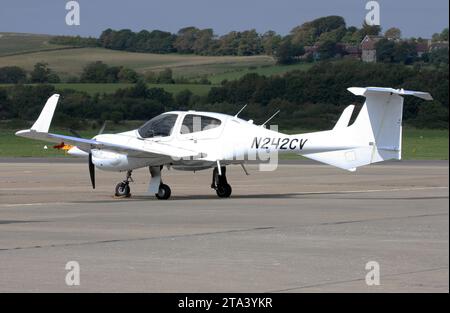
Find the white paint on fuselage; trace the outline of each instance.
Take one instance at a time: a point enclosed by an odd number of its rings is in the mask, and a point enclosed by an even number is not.
[[[113,171],[124,171],[148,166],[171,165],[174,169],[187,170],[200,170],[215,167],[219,159],[222,165],[244,163],[249,160],[266,161],[269,156],[277,153],[292,152],[299,154],[324,151],[346,149],[350,148],[343,143],[336,142],[336,136],[332,142],[324,145],[330,138],[330,131],[293,135],[288,135],[256,125],[251,121],[247,121],[233,116],[217,113],[189,111],[176,111],[163,114],[178,114],[170,136],[164,137],[142,138],[137,130],[133,130],[116,134],[104,134],[93,137],[98,141],[140,149],[150,148],[155,142],[165,144],[172,147],[185,148],[203,155],[194,159],[173,159],[169,157],[138,157],[106,150],[92,150],[93,162],[99,169]],[[219,119],[222,123],[216,128],[185,134],[180,132],[183,119],[186,114],[194,114]]]

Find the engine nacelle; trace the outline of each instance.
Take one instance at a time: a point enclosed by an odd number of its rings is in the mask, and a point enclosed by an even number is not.
[[[148,161],[146,159],[129,157],[128,155],[120,153],[104,150],[92,150],[92,161],[94,165],[98,168],[102,170],[109,171],[124,171],[142,167],[146,166]]]

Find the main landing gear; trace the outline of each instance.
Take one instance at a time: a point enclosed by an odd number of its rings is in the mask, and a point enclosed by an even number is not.
[[[217,195],[221,198],[227,198],[231,196],[232,190],[231,186],[228,184],[226,176],[226,167],[220,167],[220,174],[217,167],[215,167],[213,171],[212,181],[211,188],[216,190]]]
[[[163,183],[162,184],[161,175],[162,166],[155,167],[151,167],[149,168],[151,176],[151,179],[148,192],[155,195],[157,199],[161,200],[165,200],[170,198],[171,194],[171,190],[169,186]],[[125,180],[117,184],[115,191],[115,196],[120,197],[131,197],[129,182],[133,182],[132,176],[132,170],[127,171]]]
[[[160,200],[165,200],[169,199],[171,195],[171,191],[170,187],[162,182],[161,173],[163,166],[155,166],[153,167],[149,167],[150,172],[151,176],[151,180],[149,186],[148,193],[151,194],[155,194],[156,198]]]
[[[155,194],[156,198],[160,200],[166,200],[170,198],[171,194],[171,190],[169,186],[165,184],[161,183],[158,190],[158,193]]]

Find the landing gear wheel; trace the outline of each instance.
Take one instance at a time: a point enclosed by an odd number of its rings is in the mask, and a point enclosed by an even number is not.
[[[129,197],[130,195],[130,188],[128,182],[121,182],[116,186],[115,191],[115,196],[120,197]]]
[[[160,184],[159,188],[158,193],[155,194],[156,198],[160,200],[165,200],[169,199],[171,194],[171,190],[169,186],[165,184]]]
[[[227,198],[231,196],[232,190],[231,186],[227,183],[228,184],[222,184],[217,186],[216,191],[217,195],[221,198]]]

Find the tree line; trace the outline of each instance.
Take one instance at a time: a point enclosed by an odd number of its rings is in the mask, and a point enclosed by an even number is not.
[[[110,66],[100,61],[96,61],[87,64],[83,69],[80,76],[70,76],[64,82],[71,83],[135,83],[139,80],[144,80],[149,83],[167,84],[184,83],[190,83],[211,84],[205,77],[197,81],[188,81],[183,78],[174,78],[171,68],[167,68],[159,72],[148,72],[144,75],[138,73],[134,70],[123,66]],[[61,78],[45,63],[39,62],[35,64],[33,71],[29,72],[18,66],[12,66],[0,67],[0,83],[7,84],[47,83],[58,83],[62,82]]]
[[[414,67],[397,64],[369,64],[348,60],[333,62],[319,62],[306,71],[293,71],[281,76],[264,76],[256,74],[248,74],[236,81],[224,81],[221,86],[212,88],[206,96],[193,95],[189,89],[173,94],[159,88],[149,88],[144,81],[138,80],[136,84],[128,88],[118,89],[115,93],[90,95],[86,93],[68,89],[62,91],[61,103],[57,113],[56,123],[73,128],[82,127],[83,120],[112,120],[116,122],[123,120],[145,120],[166,111],[187,109],[202,110],[234,114],[245,104],[249,105],[239,116],[261,123],[278,110],[282,110],[273,122],[285,128],[327,129],[332,127],[346,105],[353,103],[361,103],[362,99],[349,93],[346,88],[353,86],[385,86],[431,92],[435,101],[427,102],[414,98],[407,98],[404,113],[405,123],[418,127],[431,128],[448,128],[448,68],[430,69],[423,67]],[[0,88],[0,119],[10,119],[32,120],[36,119],[46,100],[51,94],[56,92],[54,86],[45,84],[34,86],[22,85]]]
[[[301,56],[305,55],[305,47],[318,46],[321,60],[345,54],[344,45],[358,46],[366,35],[380,35],[382,30],[379,26],[372,26],[365,23],[359,28],[352,26],[347,26],[344,18],[340,16],[326,16],[302,24],[293,28],[287,35],[283,36],[271,30],[261,34],[254,29],[242,31],[232,31],[221,36],[216,35],[211,28],[201,29],[193,26],[181,28],[176,34],[160,30],[143,30],[136,32],[126,29],[119,30],[107,29],[103,31],[98,39],[90,37],[88,38],[64,36],[53,37],[51,43],[90,47],[94,46],[123,51],[153,53],[170,53],[193,54],[213,56],[225,55],[248,56],[264,54],[274,56],[280,64],[287,64],[299,61]],[[397,28],[391,28],[385,31],[385,38],[401,39],[401,31]],[[448,27],[442,33],[433,34],[433,41],[448,41]],[[405,42],[411,46],[423,39],[420,38],[411,38]],[[394,61],[393,59],[383,58],[384,61]]]

